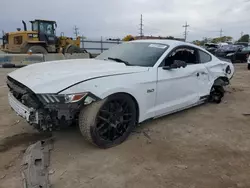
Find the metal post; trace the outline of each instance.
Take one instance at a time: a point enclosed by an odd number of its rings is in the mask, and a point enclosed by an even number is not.
[[[103,51],[103,44],[102,35],[101,38],[101,54]]]
[[[82,41],[81,39],[82,44],[82,48],[84,48],[84,36],[82,34]]]

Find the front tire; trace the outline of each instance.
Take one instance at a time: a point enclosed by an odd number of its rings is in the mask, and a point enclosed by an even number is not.
[[[248,64],[248,70],[250,70],[250,64]]]
[[[101,148],[108,148],[113,147],[120,144],[125,141],[135,126],[137,117],[136,106],[133,100],[129,95],[123,94],[116,94],[108,97],[103,100],[95,102],[89,105],[84,107],[80,112],[79,117],[79,127],[82,134],[86,140],[97,146]]]

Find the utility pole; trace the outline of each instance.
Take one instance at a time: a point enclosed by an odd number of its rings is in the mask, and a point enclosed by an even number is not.
[[[78,30],[80,29],[75,26],[74,29],[74,34],[76,37],[77,39],[79,32]]]
[[[187,21],[185,25],[182,26],[185,28],[184,35],[184,39],[186,43],[187,36],[187,32],[188,34],[187,28],[191,26],[187,24]]]
[[[139,28],[140,32],[139,35],[140,33],[140,37],[142,40],[143,34],[143,22],[142,15],[141,13],[140,24],[140,30]]]
[[[222,36],[223,30],[222,29],[218,32],[220,32],[220,39]]]
[[[243,36],[244,32],[242,30],[241,34],[241,38]]]

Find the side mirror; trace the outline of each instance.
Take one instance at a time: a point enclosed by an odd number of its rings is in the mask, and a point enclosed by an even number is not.
[[[175,69],[183,67],[184,69],[187,65],[188,64],[184,61],[178,60],[174,60],[173,64],[172,64],[169,66],[163,66],[164,71],[165,70],[168,70]]]

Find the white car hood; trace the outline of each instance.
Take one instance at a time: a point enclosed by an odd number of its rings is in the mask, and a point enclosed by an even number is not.
[[[67,60],[55,61],[40,63],[29,65],[23,68],[21,68],[10,73],[7,75],[26,86],[34,92],[37,93],[57,93],[62,90],[74,84],[96,78],[108,76],[113,75],[127,74],[148,71],[147,67],[128,66],[124,65],[126,64],[109,61],[100,60],[92,59],[73,59]]]

